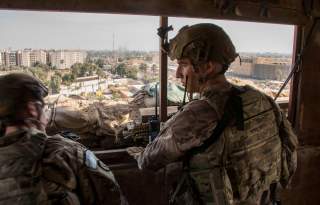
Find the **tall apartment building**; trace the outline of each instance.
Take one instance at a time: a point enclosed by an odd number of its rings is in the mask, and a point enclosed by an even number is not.
[[[53,51],[49,52],[49,61],[50,61],[52,66],[54,66],[58,69],[62,69],[71,68],[72,65],[76,63],[84,63],[86,58],[87,54],[85,51],[77,50],[56,50],[58,51]]]
[[[21,65],[23,66],[30,67],[32,66],[36,63],[46,64],[47,63],[47,59],[46,55],[47,55],[46,51],[42,50],[38,50],[26,49],[22,50],[24,51],[20,51],[21,53]]]
[[[22,53],[21,56],[22,66],[31,67],[31,63],[30,58],[31,49],[25,49],[20,53]]]
[[[17,52],[9,51],[10,52],[5,52],[5,61],[7,66],[14,66],[18,65],[17,59],[18,57]]]
[[[1,51],[1,56],[3,65],[8,66],[9,64],[9,53],[7,51],[3,51],[2,53]]]
[[[30,53],[30,62],[31,66],[38,62],[38,63],[45,64],[47,63],[46,56],[46,52],[42,50],[32,50]]]

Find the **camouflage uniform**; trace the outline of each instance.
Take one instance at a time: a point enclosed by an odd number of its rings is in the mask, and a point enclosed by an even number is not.
[[[43,110],[44,104],[43,99],[48,93],[48,89],[37,79],[24,73],[14,73],[0,76],[0,204],[7,205],[11,204],[20,205],[35,205],[39,204],[44,205],[56,204],[62,205],[67,204],[73,205],[84,204],[88,205],[107,204],[126,204],[118,185],[110,169],[95,157],[93,153],[80,144],[71,140],[62,137],[58,135],[52,136],[47,136],[43,131],[46,125],[45,116]]]
[[[52,136],[48,136],[44,133],[35,129],[27,130],[23,129],[9,135],[0,138],[0,204],[89,204],[126,204],[118,185],[111,171],[108,167],[95,157],[93,153],[77,142],[64,138],[58,135]],[[33,179],[37,179],[36,187],[32,183]],[[31,194],[37,199],[32,199]],[[24,178],[29,180],[22,180]]]
[[[248,86],[242,88],[246,91],[241,96],[243,102],[244,120],[244,130],[240,131],[234,126],[228,126],[219,138],[217,142],[213,144],[204,152],[191,157],[189,164],[189,172],[203,203],[208,204],[222,205],[229,204],[268,204],[269,196],[267,196],[270,184],[278,182],[281,176],[281,142],[278,130],[278,126],[275,112],[280,112],[273,108],[269,97],[254,89]],[[203,141],[209,137],[223,114],[224,107],[228,98],[230,90],[230,85],[215,85],[206,89],[201,100],[194,101],[188,104],[167,122],[154,142],[150,143],[141,154],[137,156],[138,166],[143,169],[152,169],[156,170],[183,158],[190,149],[201,145]],[[190,198],[181,204],[201,204],[195,200],[191,202]],[[265,202],[260,202],[262,198],[267,198]]]

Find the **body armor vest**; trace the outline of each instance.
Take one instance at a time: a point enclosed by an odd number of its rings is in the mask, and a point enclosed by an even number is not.
[[[78,197],[67,188],[60,184],[58,189],[53,193],[48,191],[48,186],[53,186],[56,182],[48,182],[43,176],[43,169],[42,164],[43,156],[49,137],[44,133],[35,129],[31,129],[29,130],[20,130],[7,136],[0,137],[0,205],[6,205],[10,204],[21,205],[52,205],[56,204],[63,205],[76,205],[80,204]]]
[[[281,141],[279,135],[279,131],[273,107],[266,96],[260,92],[248,86],[244,86],[244,92],[239,95],[242,99],[243,111],[243,121],[244,129],[240,130],[232,123],[225,128],[217,143],[210,146],[205,152],[194,155],[190,160],[189,164],[190,174],[195,183],[201,198],[205,204],[223,205],[235,204],[235,202],[240,202],[248,204],[258,201],[262,192],[269,189],[270,184],[278,182],[281,174]],[[224,106],[228,98],[227,93],[214,93],[204,98],[215,110],[220,118],[223,114]],[[221,149],[221,156],[214,156],[212,149]]]
[[[19,131],[11,136],[2,136],[0,144],[0,205],[15,204],[15,205],[48,204],[47,198],[47,194],[45,193],[41,179],[41,159],[47,137],[42,133],[33,134],[26,131]]]

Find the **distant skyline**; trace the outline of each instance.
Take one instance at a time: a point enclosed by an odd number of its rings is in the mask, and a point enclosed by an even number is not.
[[[159,26],[159,16],[153,16],[124,15],[108,14],[80,13],[52,12],[26,11],[14,11],[0,10],[0,49],[5,49],[10,48],[14,50],[26,48],[43,49],[73,49],[96,50],[112,50],[113,44],[113,35],[115,36],[114,41],[114,45],[115,49],[121,48],[129,50],[156,51],[159,49],[159,39],[156,33]],[[288,25],[257,23],[233,21],[186,18],[175,18],[169,17],[169,25],[173,25],[174,31],[169,33],[170,38],[174,36],[180,28],[187,24],[190,25],[197,23],[208,22],[214,23],[222,27],[229,35],[235,45],[238,52],[270,52],[292,54],[294,26]]]

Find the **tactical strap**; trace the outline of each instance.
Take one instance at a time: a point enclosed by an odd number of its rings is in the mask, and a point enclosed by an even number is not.
[[[235,125],[237,126],[238,130],[244,130],[243,108],[242,101],[241,97],[238,95],[244,92],[243,89],[236,87],[233,86],[231,89],[231,93],[229,98],[226,103],[224,113],[221,118],[218,122],[210,137],[205,140],[201,146],[195,147],[190,150],[187,152],[188,160],[193,156],[199,153],[201,153],[208,149],[211,145],[217,141],[226,127],[231,121],[231,120],[235,119]]]
[[[235,119],[235,124],[239,130],[244,130],[243,108],[242,101],[241,97],[239,95],[244,92],[243,88],[232,86],[230,96],[226,103],[225,109],[222,118],[218,122],[217,126],[213,131],[210,137],[205,140],[201,146],[195,147],[188,151],[183,161],[184,170],[183,177],[179,181],[177,186],[169,202],[170,204],[174,204],[175,199],[188,177],[190,177],[189,172],[189,166],[190,158],[195,155],[199,153],[203,152],[219,139],[219,138],[226,127],[231,121],[231,120]],[[200,204],[202,203],[199,192],[197,197]],[[196,193],[198,191],[196,187],[192,187]]]
[[[181,179],[180,179],[178,184],[169,201],[169,204],[174,204],[174,202],[185,181],[187,176],[185,171],[184,171],[182,176]]]

